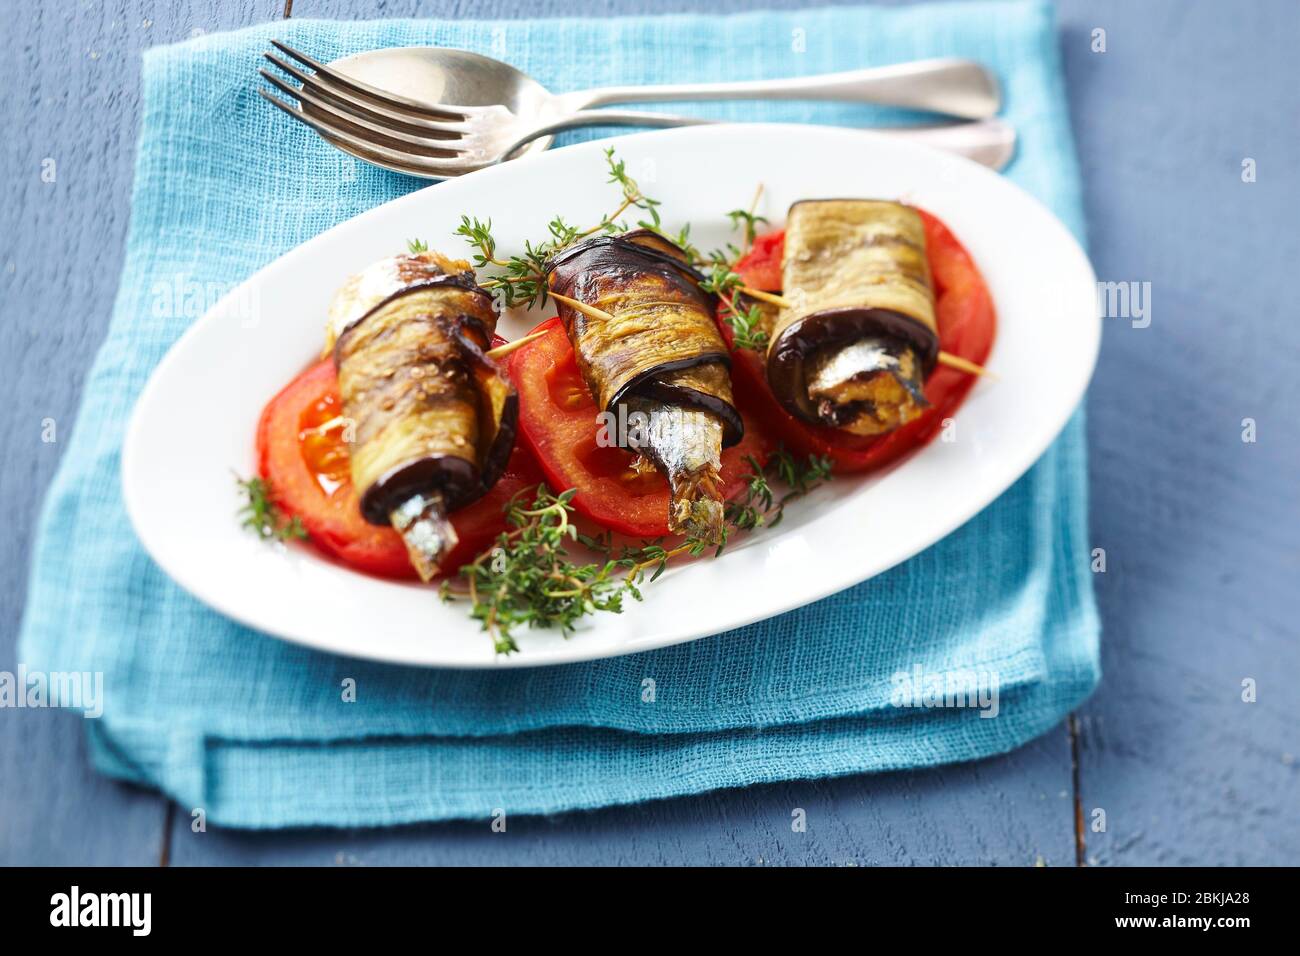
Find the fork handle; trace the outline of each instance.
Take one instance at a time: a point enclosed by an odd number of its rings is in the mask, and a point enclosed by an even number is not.
[[[606,87],[565,94],[561,97],[566,107],[576,110],[604,104],[698,100],[759,99],[856,101],[933,112],[969,119],[981,119],[994,116],[1002,105],[999,85],[992,73],[976,61],[957,58],[939,58],[873,68],[789,79],[674,85]]]
[[[689,116],[678,116],[651,112],[610,110],[580,110],[557,117],[552,120],[532,128],[521,138],[503,152],[502,156],[507,158],[528,143],[540,137],[576,128],[607,126],[633,126],[659,128],[716,124],[721,121]]]

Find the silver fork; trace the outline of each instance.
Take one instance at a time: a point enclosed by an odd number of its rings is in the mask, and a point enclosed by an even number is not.
[[[420,176],[442,178],[465,174],[511,157],[530,142],[562,130],[595,125],[629,125],[659,127],[705,124],[713,120],[641,111],[575,108],[582,97],[588,102],[635,99],[636,89],[618,89],[528,98],[529,107],[516,112],[506,105],[475,106],[426,103],[377,88],[320,62],[274,39],[273,46],[312,72],[307,72],[268,52],[265,58],[300,84],[296,86],[264,68],[258,71],[276,88],[299,102],[296,107],[260,88],[262,96],[339,147],[378,164]],[[705,92],[727,98],[846,98],[949,110],[966,115],[988,115],[997,109],[996,85],[982,68],[970,61],[942,60],[787,81],[715,84],[704,87],[658,87],[646,90],[674,99],[695,98]],[[1004,164],[1014,146],[1014,130],[994,121],[961,138],[977,152],[988,154],[991,147]],[[956,142],[949,135],[939,145]],[[506,65],[476,57],[508,70]]]
[[[548,117],[520,117],[503,105],[484,106],[444,105],[433,107],[379,89],[342,74],[273,39],[273,45],[314,72],[308,74],[272,54],[264,54],[267,59],[301,84],[297,88],[264,68],[258,72],[281,91],[300,101],[295,108],[262,88],[259,93],[284,112],[332,140],[423,175],[441,178],[462,175],[505,160],[534,139],[567,129],[597,125],[629,125],[655,127],[704,124],[711,120],[628,110],[580,110]]]

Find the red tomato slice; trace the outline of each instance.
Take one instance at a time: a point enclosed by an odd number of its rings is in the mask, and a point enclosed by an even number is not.
[[[880,468],[932,439],[955,412],[974,383],[974,376],[938,365],[924,385],[931,407],[910,423],[883,436],[865,437],[800,421],[787,413],[768,388],[762,355],[750,350],[733,351],[733,385],[739,399],[755,410],[769,430],[795,453],[832,457],[837,473],[858,472]],[[942,350],[982,365],[988,357],[997,328],[993,302],[981,274],[966,250],[939,219],[919,209],[925,226],[928,256],[936,293],[936,318]],[[780,263],[783,257],[784,232],[778,231],[757,238],[752,249],[735,267],[747,285],[767,291],[781,290]],[[734,336],[724,321],[722,330],[730,345]]]
[[[533,331],[549,328],[551,332],[513,353],[509,367],[520,396],[520,436],[537,458],[552,490],[577,489],[572,506],[580,514],[617,533],[640,538],[656,538],[668,535],[669,491],[665,479],[658,472],[645,473],[632,470],[634,455],[619,448],[597,446],[598,410],[578,370],[571,345],[558,318],[552,318]],[[746,434],[738,444],[723,451],[720,471],[726,497],[740,493],[751,469],[747,455],[764,464],[774,445],[764,429],[742,409]]]
[[[257,443],[261,475],[269,483],[274,502],[286,516],[298,516],[309,533],[309,540],[321,550],[357,570],[389,578],[418,579],[399,535],[390,528],[373,525],[361,518],[358,497],[351,483],[348,450],[342,426],[328,427],[343,414],[333,362],[325,359],[304,371],[267,404],[260,419]],[[500,481],[481,499],[453,513],[451,521],[461,539],[443,564],[450,573],[480,554],[506,526],[503,507],[516,492],[539,485],[543,476],[529,453],[517,446]]]
[[[783,276],[784,230],[779,230],[756,237],[750,249],[737,265],[737,271],[741,273],[747,286],[765,291],[779,291],[782,286]]]

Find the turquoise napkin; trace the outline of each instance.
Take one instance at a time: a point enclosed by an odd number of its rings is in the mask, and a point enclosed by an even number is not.
[[[730,633],[656,652],[579,665],[480,673],[410,669],[329,656],[258,635],[210,611],[173,585],[142,551],[123,512],[118,455],[127,417],[152,368],[195,316],[155,307],[161,290],[227,288],[323,229],[425,184],[356,163],[281,115],[256,95],[258,58],[275,36],[325,59],[374,47],[427,44],[463,47],[503,56],[558,91],[584,85],[796,75],[942,55],[972,56],[992,66],[1005,83],[1006,116],[1020,132],[1020,155],[1008,174],[1081,231],[1079,188],[1050,8],[1044,3],[992,3],[900,9],[840,8],[731,16],[487,22],[278,23],[151,50],[143,60],[144,107],[126,260],[110,330],[88,380],[74,435],[48,496],[37,539],[19,656],[29,670],[103,672],[103,717],[86,720],[95,766],[112,776],[155,787],[219,824],[242,827],[385,824],[603,806],[768,781],[932,765],[1004,752],[1055,726],[1098,681],[1098,623],[1090,579],[1082,414],[1022,480],[958,532],[893,571],[798,611]],[[883,118],[873,109],[832,105],[755,103],[709,106],[710,113],[752,119],[866,124]],[[918,707],[932,678],[965,673],[998,692],[996,707]],[[344,679],[356,680],[356,701],[343,701]]]

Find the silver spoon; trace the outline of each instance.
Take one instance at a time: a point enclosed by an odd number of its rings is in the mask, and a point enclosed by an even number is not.
[[[324,65],[278,42],[275,47],[314,72],[307,73],[268,53],[268,59],[302,84],[296,87],[263,70],[274,86],[302,101],[297,109],[263,92],[277,106],[316,129],[334,145],[363,160],[404,173],[433,177],[455,175],[548,147],[555,131],[582,125],[624,124],[666,126],[705,122],[698,118],[626,111],[591,110],[592,106],[650,100],[745,99],[762,98],[872,102],[969,118],[991,117],[1001,105],[996,79],[973,60],[942,59],[788,80],[660,86],[606,87],[555,95],[511,65],[467,51],[429,47],[392,48],[356,54]],[[1015,133],[1003,123],[975,134],[972,149],[1010,154]],[[957,143],[950,132],[942,137],[944,146]]]

